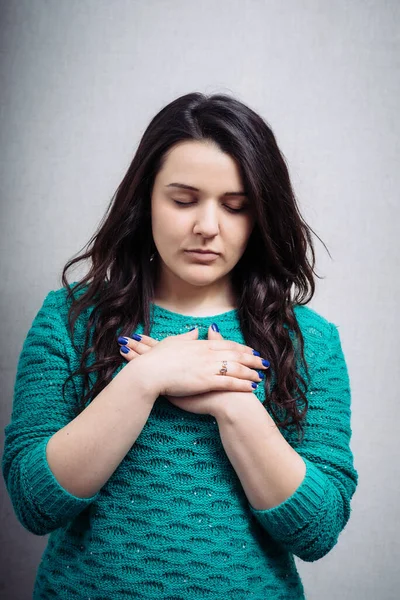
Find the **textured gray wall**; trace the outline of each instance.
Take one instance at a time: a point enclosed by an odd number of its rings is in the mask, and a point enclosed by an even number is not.
[[[399,598],[398,541],[400,537],[397,507],[399,490],[398,395],[400,384],[398,340],[399,256],[399,58],[399,3],[395,1],[248,1],[226,0],[133,2],[126,0],[18,0],[1,2],[1,267],[1,436],[10,414],[16,365],[24,337],[47,292],[60,286],[61,267],[88,241],[128,165],[143,130],[154,113],[178,95],[192,91],[233,93],[269,120],[285,154],[304,216],[329,247],[333,261],[316,239],[317,271],[326,278],[317,282],[318,291],[310,305],[339,326],[351,376],[353,397],[353,449],[361,480],[353,502],[353,516],[334,550],[318,563],[298,563],[309,600],[386,600]],[[17,523],[1,480],[1,565],[0,597],[12,600],[26,600],[31,594],[35,571],[46,541],[27,532]]]

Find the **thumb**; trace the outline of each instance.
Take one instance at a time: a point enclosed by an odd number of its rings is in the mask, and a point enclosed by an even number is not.
[[[177,334],[177,335],[173,337],[184,337],[190,339],[194,339],[192,340],[198,339],[198,337],[199,331],[197,327],[195,328],[193,328],[193,329],[181,334]]]
[[[209,327],[208,332],[208,338],[209,340],[213,340],[224,339],[220,332],[219,331],[218,325],[215,323],[214,323]]]

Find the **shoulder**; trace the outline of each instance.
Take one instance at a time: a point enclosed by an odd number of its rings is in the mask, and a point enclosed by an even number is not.
[[[336,343],[340,344],[339,334],[337,325],[332,322],[315,310],[305,305],[294,305],[295,316],[304,339],[305,351],[312,358],[325,356],[332,344]]]
[[[45,321],[53,330],[57,330],[60,337],[70,338],[68,321],[69,313],[73,300],[78,298],[84,293],[85,289],[74,292],[73,296],[69,294],[68,289],[62,286],[61,288],[50,290],[45,297],[37,315],[35,320]],[[86,329],[90,308],[84,310],[78,315],[74,330],[76,335],[79,337],[84,334],[81,332]],[[74,290],[77,284],[75,281],[69,286]]]
[[[45,306],[51,308],[64,309],[68,310],[70,308],[72,301],[72,296],[70,296],[66,287],[61,287],[61,288],[50,290],[44,300]],[[79,298],[84,292],[85,288],[76,292],[75,289],[78,284],[74,282],[69,285],[74,291],[74,297]]]
[[[300,327],[306,331],[309,335],[320,335],[330,331],[333,323],[315,310],[308,306],[304,305],[296,304],[293,308],[295,315]]]
[[[57,289],[50,290],[44,299],[40,312],[53,317],[57,320],[65,324],[68,322],[68,316],[72,303],[84,294],[88,286],[86,286],[82,289],[76,290],[77,282],[72,282],[69,287],[73,290],[71,295],[66,287],[61,287]],[[82,311],[78,316],[77,323],[86,322],[90,312],[90,307]]]

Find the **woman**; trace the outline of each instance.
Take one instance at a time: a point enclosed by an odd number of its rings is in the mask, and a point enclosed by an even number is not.
[[[314,252],[309,228],[299,214],[285,162],[270,128],[256,113],[231,96],[191,93],[174,100],[154,117],[145,132],[133,160],[87,252],[68,262],[62,274],[63,287],[48,294],[28,333],[19,359],[11,421],[7,428],[2,472],[18,519],[30,531],[38,535],[51,534],[36,577],[34,598],[117,600],[122,598],[184,600],[203,598],[225,600],[304,599],[303,588],[293,556],[312,562],[329,553],[348,520],[357,477],[350,448],[350,385],[337,327],[305,304],[314,296]],[[89,275],[69,286],[65,271],[76,262],[90,258]]]

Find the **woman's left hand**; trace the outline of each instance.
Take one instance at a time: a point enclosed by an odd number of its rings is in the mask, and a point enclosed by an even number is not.
[[[186,411],[197,414],[210,414],[215,417],[220,414],[227,402],[232,403],[234,402],[255,401],[254,393],[250,392],[213,391],[202,394],[192,395],[186,397],[164,396],[174,405]],[[151,348],[156,345],[158,341],[148,336],[141,334],[140,339],[130,338],[117,338],[121,348],[125,346],[130,351],[122,354],[127,362],[128,362],[145,353],[151,351]],[[208,332],[208,339],[223,339],[222,335],[218,332],[214,331],[210,325]],[[122,339],[127,340],[127,343],[122,343]]]

